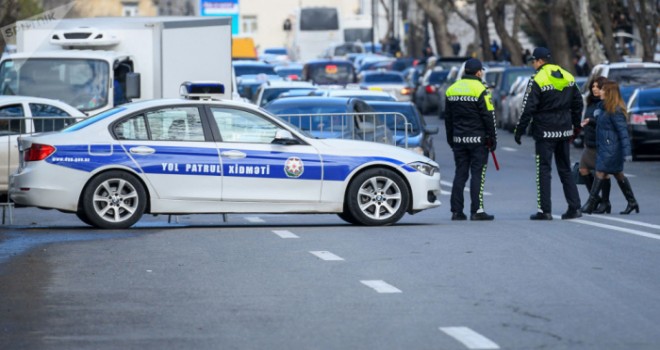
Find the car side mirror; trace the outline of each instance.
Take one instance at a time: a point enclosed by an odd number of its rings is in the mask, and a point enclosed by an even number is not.
[[[140,73],[130,72],[126,74],[126,98],[129,100],[136,98],[140,98],[141,94],[140,77]]]
[[[292,145],[301,143],[293,136],[293,135],[290,131],[283,129],[278,129],[276,132],[274,140],[272,142],[273,144],[288,145]]]
[[[438,134],[439,132],[439,127],[437,126],[426,126],[424,127],[424,131],[426,134],[433,135]]]

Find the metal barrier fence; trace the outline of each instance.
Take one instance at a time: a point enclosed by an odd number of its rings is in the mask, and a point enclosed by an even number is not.
[[[8,197],[8,185],[10,175],[17,170],[19,163],[19,151],[18,146],[21,136],[60,130],[84,118],[85,117],[29,117],[17,115],[0,116],[0,207],[2,210],[2,224],[6,223],[8,216],[10,224],[12,221],[13,204]]]
[[[412,129],[412,125],[402,113],[362,112],[360,113],[337,113],[315,114],[282,114],[276,116],[317,138],[332,138],[360,140],[382,143],[404,147],[408,147],[408,133]]]

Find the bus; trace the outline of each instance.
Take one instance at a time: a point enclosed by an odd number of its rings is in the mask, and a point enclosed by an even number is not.
[[[294,60],[305,62],[322,56],[325,50],[329,45],[343,43],[343,35],[340,20],[340,15],[337,7],[303,7],[296,10],[296,14],[293,22],[291,26],[291,31],[289,35],[289,53],[293,56]]]

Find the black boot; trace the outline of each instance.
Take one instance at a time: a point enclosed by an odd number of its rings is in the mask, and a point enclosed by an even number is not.
[[[599,201],[598,194],[602,187],[603,179],[596,177],[593,184],[591,189],[589,198],[586,204],[582,208],[582,212],[589,214],[593,213],[597,206]]]
[[[601,199],[597,209],[592,212],[596,214],[611,213],[611,204],[609,198],[610,198],[611,180],[608,178],[603,180],[601,196]]]
[[[625,197],[628,202],[626,209],[619,214],[625,215],[630,214],[634,209],[639,214],[639,206],[635,198],[632,190],[631,185],[628,179],[624,177],[623,180],[617,181]]]
[[[590,173],[587,175],[581,175],[583,178],[585,185],[585,187],[587,187],[589,193],[591,194],[595,177],[594,177],[592,172],[588,172]],[[602,199],[598,196],[598,193],[596,193],[596,202],[595,206],[597,207]],[[581,209],[582,212],[586,212],[588,202],[583,205]]]

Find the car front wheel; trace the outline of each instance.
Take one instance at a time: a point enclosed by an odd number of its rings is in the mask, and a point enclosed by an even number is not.
[[[357,176],[353,180],[349,186],[346,201],[346,205],[352,217],[357,223],[370,226],[385,225],[390,225],[396,223],[405,213],[409,205],[410,199],[410,193],[404,181],[401,176],[392,170],[376,168],[367,170]]]
[[[135,176],[125,172],[119,171],[110,171],[99,175],[91,180],[85,188],[82,200],[82,209],[86,217],[93,226],[106,229],[124,229],[129,227],[136,223],[141,217],[146,207],[146,193],[142,185]]]

